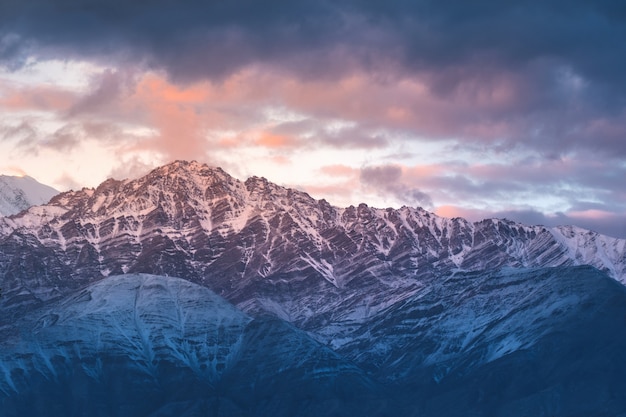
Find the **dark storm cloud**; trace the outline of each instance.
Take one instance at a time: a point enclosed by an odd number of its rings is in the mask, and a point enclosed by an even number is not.
[[[21,65],[29,55],[43,56],[82,57],[165,69],[173,79],[184,83],[207,78],[221,79],[249,64],[260,63],[305,79],[342,77],[357,69],[369,73],[376,82],[385,83],[404,77],[416,77],[426,82],[431,94],[450,103],[450,111],[440,117],[450,128],[440,134],[507,146],[518,143],[551,155],[590,150],[621,158],[626,157],[626,41],[626,3],[620,0],[524,1],[479,0],[470,2],[437,0],[341,1],[307,0],[234,0],[230,1],[182,0],[132,1],[122,0],[6,0],[0,3],[0,61],[11,68]],[[433,132],[412,126],[416,136],[434,138]],[[506,102],[495,99],[505,88],[511,96]],[[484,132],[505,125],[496,135]],[[459,110],[454,103],[470,103]],[[107,97],[104,90],[95,102]]]
[[[15,34],[0,32],[0,61],[6,65],[11,69],[17,69],[25,64],[27,57],[24,52],[24,42]]]
[[[622,1],[471,1],[371,1],[275,0],[267,1],[245,0],[221,1],[187,0],[128,1],[124,0],[7,0],[0,5],[0,21],[8,40],[3,56],[17,55],[18,46],[16,36],[45,45],[64,47],[83,53],[113,52],[119,48],[127,48],[183,77],[199,77],[229,72],[249,62],[289,57],[295,61],[311,52],[330,51],[338,45],[347,46],[342,52],[358,55],[362,65],[373,64],[367,60],[394,59],[409,69],[439,69],[433,75],[433,84],[443,92],[449,91],[474,68],[487,75],[502,68],[516,68],[544,60],[553,60],[572,67],[586,77],[624,86],[625,47],[623,41],[626,34],[626,7]]]
[[[0,7],[0,24],[7,40],[2,52],[3,57],[19,56],[20,44],[27,46],[26,41],[33,41],[44,47],[56,48],[64,53],[98,56],[103,54],[116,55],[166,68],[174,77],[183,80],[221,76],[251,62],[275,59],[280,56],[332,43],[331,34],[337,34],[339,15],[328,11],[324,2],[295,2],[287,0],[256,1],[252,0],[235,1],[167,0],[150,1],[94,0],[34,0],[30,1],[4,1]]]

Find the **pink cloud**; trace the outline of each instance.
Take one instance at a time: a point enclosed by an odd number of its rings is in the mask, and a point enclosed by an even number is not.
[[[269,148],[279,148],[292,147],[297,145],[297,141],[290,137],[284,135],[280,135],[274,134],[270,132],[260,132],[254,143],[258,146]]]
[[[289,165],[293,162],[286,156],[282,155],[274,155],[269,157],[270,161],[274,163],[280,165]]]
[[[587,210],[577,211],[571,211],[567,213],[570,217],[589,220],[606,220],[615,217],[615,213],[612,213],[604,210],[592,209]]]
[[[333,177],[350,177],[357,176],[360,170],[344,165],[330,165],[328,166],[323,166],[318,170],[325,175]]]
[[[461,86],[454,96],[442,98],[427,87],[426,80],[417,76],[380,81],[363,72],[355,72],[338,80],[307,81],[260,66],[242,69],[219,82],[206,81],[185,85],[173,84],[161,73],[148,73],[138,76],[122,71],[106,71],[95,83],[93,91],[81,96],[76,93],[47,87],[14,91],[0,101],[7,108],[51,111],[59,113],[71,108],[76,110],[67,116],[71,118],[91,109],[90,118],[99,118],[110,123],[133,124],[156,130],[159,134],[134,146],[144,149],[150,148],[170,158],[188,158],[207,153],[207,133],[233,130],[236,135],[211,134],[211,146],[253,145],[271,148],[326,147],[385,148],[389,141],[380,133],[380,129],[410,130],[416,137],[445,138],[461,133],[491,141],[509,134],[510,126],[501,121],[483,120],[472,117],[476,112],[510,104],[516,100],[515,83],[505,78],[484,85],[475,81]],[[268,120],[263,110],[272,107],[284,108],[301,115],[311,123],[301,124]],[[240,136],[245,132],[262,132],[257,138]],[[282,131],[282,125],[291,125],[289,134]],[[239,134],[240,140],[231,139]]]
[[[73,92],[50,86],[45,86],[25,87],[21,88],[15,86],[3,85],[4,94],[0,96],[0,106],[7,111],[18,111],[29,110],[58,112],[66,110],[74,103],[77,98],[77,94]]]
[[[403,173],[414,181],[421,181],[426,179],[435,177],[441,175],[448,174],[454,171],[454,167],[451,166],[451,164],[422,164],[424,165],[404,166],[402,167]]]
[[[474,209],[451,205],[441,205],[434,209],[435,214],[442,217],[451,218],[461,217],[471,221],[478,221],[487,218],[492,217],[494,214],[484,210]]]

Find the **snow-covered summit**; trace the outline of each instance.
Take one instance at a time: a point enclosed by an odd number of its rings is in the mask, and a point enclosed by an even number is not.
[[[0,216],[8,216],[16,214],[34,205],[41,205],[47,203],[51,198],[60,192],[51,187],[40,183],[31,177],[27,176],[14,176],[0,175]]]

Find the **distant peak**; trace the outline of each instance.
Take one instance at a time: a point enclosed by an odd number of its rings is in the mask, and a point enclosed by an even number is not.
[[[16,214],[34,205],[39,205],[47,203],[51,198],[59,193],[56,189],[41,183],[29,176],[14,176],[0,175],[0,216],[6,216]]]

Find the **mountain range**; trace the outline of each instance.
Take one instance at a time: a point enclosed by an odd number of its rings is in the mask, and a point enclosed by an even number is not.
[[[7,416],[115,415],[126,416],[264,415],[539,416],[626,415],[626,287],[626,241],[570,226],[552,228],[524,225],[498,218],[473,223],[461,218],[445,219],[419,208],[379,209],[364,205],[341,208],[255,176],[241,182],[220,169],[194,162],[176,161],[135,180],[107,180],[97,188],[59,193],[48,202],[0,219],[1,335],[0,403]]]

